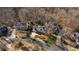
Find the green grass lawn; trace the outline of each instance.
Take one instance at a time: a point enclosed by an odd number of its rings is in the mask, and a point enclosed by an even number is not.
[[[53,36],[49,36],[47,42],[48,46],[49,46],[56,43],[56,40],[57,38]]]

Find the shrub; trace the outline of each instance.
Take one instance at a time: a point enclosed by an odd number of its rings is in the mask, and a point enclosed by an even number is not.
[[[57,38],[53,36],[51,36],[49,37],[48,38],[47,42],[48,46],[49,46],[56,43],[56,40]]]
[[[18,48],[22,47],[23,45],[24,44],[20,42],[16,44],[15,47]]]
[[[79,30],[75,30],[78,32],[79,34]]]

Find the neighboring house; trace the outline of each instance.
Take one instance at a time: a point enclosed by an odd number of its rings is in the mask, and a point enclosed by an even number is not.
[[[40,34],[45,34],[45,31],[43,26],[37,25],[39,26],[36,26],[33,30],[33,32]]]
[[[16,27],[18,30],[28,31],[32,31],[32,25],[31,27],[28,23],[20,22],[22,23],[18,23],[17,22]]]
[[[25,23],[21,22],[23,23],[18,23],[16,24],[16,28],[19,30],[27,30],[28,28],[28,23]]]

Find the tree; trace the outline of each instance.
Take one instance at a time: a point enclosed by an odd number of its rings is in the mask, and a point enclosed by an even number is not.
[[[20,42],[16,44],[15,47],[18,48],[22,47],[24,45],[22,44],[24,43]]]
[[[75,30],[75,31],[79,33],[79,25],[78,25]]]

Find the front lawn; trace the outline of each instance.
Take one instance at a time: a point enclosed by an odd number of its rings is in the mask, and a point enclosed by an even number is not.
[[[56,43],[56,40],[57,38],[53,36],[49,36],[47,42],[48,46],[49,46]]]

